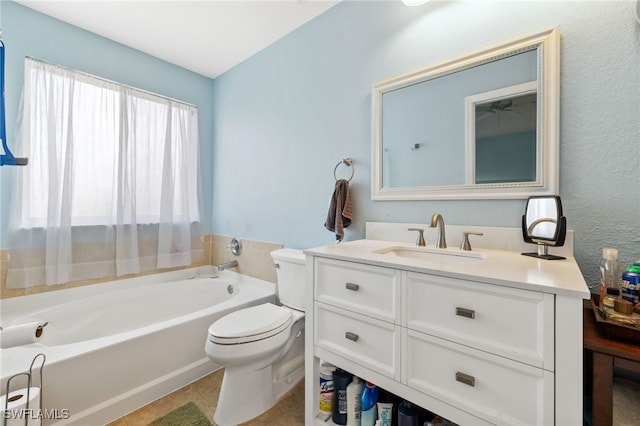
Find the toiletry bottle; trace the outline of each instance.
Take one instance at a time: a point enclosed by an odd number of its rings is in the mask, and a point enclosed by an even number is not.
[[[380,390],[377,403],[378,419],[382,426],[392,426],[393,418],[393,399],[391,395],[386,391]]]
[[[627,270],[622,273],[622,282],[620,292],[620,297],[632,303],[634,308],[634,310],[640,301],[640,272],[631,272],[635,269],[632,264]]]
[[[640,274],[640,259],[637,260],[637,261],[627,267],[626,272],[630,272],[638,274]]]
[[[333,372],[335,371],[335,367],[329,363],[323,362],[320,367],[319,388],[319,409],[322,414],[328,415],[332,415],[333,399],[334,391]]]
[[[338,425],[346,425],[347,419],[347,386],[352,382],[352,375],[338,368],[333,373],[334,391],[332,409],[332,421]]]
[[[621,286],[621,298],[630,301],[636,310],[640,309],[640,259],[631,265],[623,272]]]
[[[362,413],[361,420],[361,426],[374,426],[377,419],[377,410],[378,388],[373,384],[367,381],[364,388],[362,393],[361,404]]]
[[[607,288],[619,288],[619,277],[618,254],[618,250],[614,248],[602,248],[602,258],[600,268],[601,275],[600,290],[600,311],[603,312],[604,300],[607,294]]]
[[[352,382],[347,387],[347,426],[361,426],[361,399],[364,385],[360,379],[354,375]]]
[[[605,308],[609,308],[613,309],[615,304],[615,300],[619,298],[620,296],[620,289],[616,288],[615,288],[610,287],[606,288],[606,294],[602,302],[603,309]]]
[[[418,426],[418,408],[408,401],[402,401],[398,408],[398,426]]]

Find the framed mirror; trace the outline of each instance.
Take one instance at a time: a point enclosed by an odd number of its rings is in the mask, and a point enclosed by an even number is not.
[[[374,85],[372,91],[372,200],[499,199],[516,198],[525,199],[532,195],[554,194],[558,192],[558,158],[559,46],[557,30],[548,30],[458,58],[387,79]]]
[[[529,197],[524,214],[522,218],[522,226],[523,238],[526,243],[538,244],[538,251],[533,253],[521,253],[524,255],[550,260],[565,259],[565,257],[552,255],[548,253],[548,246],[560,246],[564,245],[566,234],[566,219],[563,215],[561,200],[559,196],[535,196]]]

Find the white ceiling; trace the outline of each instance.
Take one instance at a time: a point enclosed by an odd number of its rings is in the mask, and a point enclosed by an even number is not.
[[[201,0],[197,1],[137,0],[120,1],[108,0],[97,1],[91,0],[15,0],[20,4],[63,21],[113,40],[213,79],[335,5],[342,0]]]

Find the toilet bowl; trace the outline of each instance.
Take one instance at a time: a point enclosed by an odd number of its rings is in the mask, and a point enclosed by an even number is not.
[[[281,305],[268,303],[239,310],[222,317],[209,327],[205,350],[211,360],[226,367],[214,417],[215,423],[220,426],[238,425],[262,414],[278,402],[304,375],[304,255],[300,250],[282,249],[271,253],[276,265],[278,278],[277,287]]]

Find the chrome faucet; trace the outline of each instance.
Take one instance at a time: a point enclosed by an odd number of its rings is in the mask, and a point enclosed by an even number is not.
[[[431,219],[430,227],[437,227],[437,237],[436,248],[447,248],[445,234],[445,227],[444,220],[441,214],[435,212]]]
[[[233,260],[231,261],[225,262],[217,266],[218,271],[221,271],[227,269],[227,268],[238,267],[238,262],[237,260]]]

